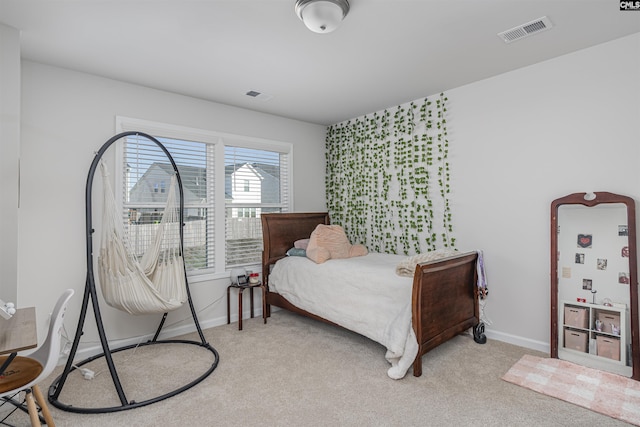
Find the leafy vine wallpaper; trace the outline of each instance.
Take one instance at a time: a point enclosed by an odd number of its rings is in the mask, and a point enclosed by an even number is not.
[[[447,97],[442,93],[433,100],[427,98],[330,126],[326,138],[326,185],[328,209],[332,223],[341,225],[352,243],[362,243],[372,252],[392,253],[410,255],[443,248],[453,248],[455,244],[449,200],[450,188],[449,144],[446,125]]]

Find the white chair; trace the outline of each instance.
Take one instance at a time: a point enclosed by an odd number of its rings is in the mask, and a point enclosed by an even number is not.
[[[64,316],[69,301],[74,293],[73,289],[68,289],[59,298],[52,312],[47,336],[43,344],[35,351],[25,356],[16,356],[7,368],[7,372],[11,371],[14,374],[7,376],[0,376],[0,398],[13,396],[21,391],[25,391],[28,411],[32,426],[41,426],[38,410],[36,403],[40,406],[44,420],[49,427],[55,426],[45,398],[37,384],[43,380],[51,374],[58,363],[60,352],[61,338]],[[2,356],[0,360],[0,366],[6,360],[8,356]]]

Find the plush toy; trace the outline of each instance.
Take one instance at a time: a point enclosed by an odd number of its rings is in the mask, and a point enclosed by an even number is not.
[[[342,227],[338,225],[329,225],[319,224],[313,232],[312,232],[306,252],[308,258],[317,263],[323,263],[330,259],[340,259],[366,255],[368,251],[364,245],[359,244],[355,245],[351,245]]]

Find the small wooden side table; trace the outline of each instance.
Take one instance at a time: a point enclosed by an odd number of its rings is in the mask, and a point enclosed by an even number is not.
[[[230,292],[232,288],[238,289],[238,329],[242,330],[243,302],[243,292],[245,289],[249,289],[250,295],[250,317],[254,319],[254,288],[262,288],[261,282],[254,284],[232,284],[227,287],[227,324],[230,324]]]

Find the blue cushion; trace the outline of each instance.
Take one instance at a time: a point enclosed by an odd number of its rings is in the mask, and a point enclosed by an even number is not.
[[[297,248],[290,248],[286,253],[287,256],[299,256],[306,257],[306,251],[305,249]]]

